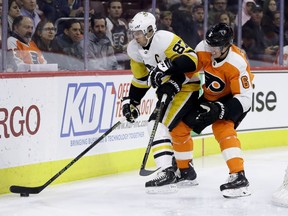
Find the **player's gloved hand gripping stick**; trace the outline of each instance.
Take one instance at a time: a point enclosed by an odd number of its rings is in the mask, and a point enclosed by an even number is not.
[[[148,81],[148,85],[150,85],[154,88],[155,88],[159,87],[162,83],[162,78],[165,77],[166,74],[165,73],[171,66],[171,62],[170,60],[166,58],[165,60],[158,63],[156,67],[150,71]]]

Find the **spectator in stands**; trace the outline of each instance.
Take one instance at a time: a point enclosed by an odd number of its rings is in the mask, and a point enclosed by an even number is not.
[[[274,16],[274,12],[278,11],[277,10],[276,0],[267,0],[264,2],[263,11],[263,16],[261,25],[265,34],[270,32],[272,30],[274,26],[273,22]]]
[[[267,28],[266,32],[263,33],[265,34],[264,36],[265,44],[268,46],[274,46],[274,49],[277,49],[279,46],[279,42],[280,34],[279,36],[280,30],[280,11],[275,11],[272,15],[272,23],[269,30]],[[284,45],[288,45],[288,23],[285,19],[284,21],[284,26],[283,24],[284,30],[283,28],[284,34]],[[264,32],[264,29],[263,30]]]
[[[91,32],[89,33],[88,54],[88,69],[93,70],[116,70],[117,68],[117,62],[111,42],[107,36],[106,37],[106,32],[107,24],[106,19],[104,16],[98,15],[94,16],[94,14],[91,18]],[[80,43],[84,46],[84,40]]]
[[[279,41],[279,37],[280,25],[280,11],[277,11],[273,13],[273,25],[272,30],[273,28],[275,35],[276,33],[278,37],[278,41]],[[285,20],[284,18],[284,45],[288,45],[288,20]]]
[[[232,12],[228,11],[227,6],[227,0],[213,0],[212,7],[209,11],[208,14],[208,25],[211,26],[217,23],[216,18],[219,17],[219,14],[224,12],[225,11],[230,14],[228,15],[232,17],[233,17],[234,20],[235,16]]]
[[[44,15],[46,19],[52,21],[54,24],[56,20],[62,17],[69,17],[70,13],[70,9],[67,0],[42,0],[37,2],[40,10],[43,11]]]
[[[117,59],[118,65],[118,69],[127,69],[130,67],[129,62],[129,58],[127,54],[126,53],[128,41],[128,28],[126,22],[125,23],[121,17],[123,12],[122,4],[121,0],[110,0],[107,5],[107,7],[108,17],[106,18],[107,24],[107,30],[106,32],[108,37],[112,43],[114,50],[115,55]]]
[[[172,23],[172,15],[171,11],[162,11],[160,14],[160,23],[157,27],[158,30],[166,30],[174,33],[174,31],[171,25]]]
[[[84,9],[83,5],[82,5],[80,0],[68,0],[68,4],[70,8],[70,15],[68,16],[73,17],[83,17],[84,15]],[[94,14],[94,9],[90,9],[89,14],[92,15]]]
[[[25,16],[30,17],[33,22],[33,34],[38,24],[41,20],[39,15],[36,13],[36,9],[37,5],[36,0],[22,0],[22,6],[20,10],[20,14],[23,16]]]
[[[192,16],[192,9],[195,5],[195,1],[185,0],[181,0],[181,5],[176,9],[171,13],[173,13],[172,22],[172,26],[174,30],[174,32],[184,40],[190,47],[194,48],[201,40],[201,39],[197,32],[197,28]]]
[[[70,64],[68,68],[66,69],[75,70],[82,70],[84,69],[83,64],[83,60],[84,56],[83,49],[80,44],[81,40],[82,40],[81,31],[81,25],[79,21],[75,19],[69,19],[64,22],[64,32],[56,37],[56,39],[62,50],[65,54],[69,56],[74,58],[69,60]]]
[[[243,0],[242,6],[241,23],[242,27],[251,17],[253,5],[254,6],[256,5],[254,0]],[[235,18],[235,25],[238,25],[238,13]]]
[[[192,10],[192,15],[194,23],[195,22],[197,30],[197,32],[199,36],[203,41],[204,37],[204,6],[202,4],[198,4],[194,6]]]
[[[251,18],[252,19],[248,20],[242,28],[242,37],[243,41],[249,39],[252,45],[243,47],[245,50],[249,59],[264,61],[269,62],[273,62],[275,59],[275,55],[277,51],[278,50],[275,50],[273,46],[266,46],[265,42],[264,41],[264,35],[263,31],[261,27],[261,23],[263,16],[263,11],[261,5],[257,5],[253,7]]]
[[[28,64],[45,64],[47,63],[41,52],[35,43],[31,40],[33,32],[33,22],[31,18],[20,15],[14,19],[12,26],[12,31],[13,29],[12,35],[8,38],[7,45],[8,51],[14,59],[8,59],[8,64],[16,63],[17,67],[18,68],[14,68],[14,71],[20,71],[23,69],[23,65]]]
[[[56,33],[56,29],[54,25],[51,21],[50,21],[45,20],[38,23],[37,27],[33,36],[32,39],[40,50],[41,50],[44,57],[47,61],[47,63],[54,64],[52,63],[57,63],[60,70],[65,70],[67,67],[68,63],[67,59],[63,54],[62,50],[55,37]]]
[[[216,18],[216,19],[218,23],[225,23],[230,26],[231,26],[234,31],[234,35],[236,31],[234,28],[235,27],[234,24],[234,17],[231,17],[229,12],[225,11],[221,13]]]
[[[8,27],[9,35],[12,31],[12,26],[14,19],[20,15],[20,9],[19,5],[18,5],[16,0],[9,0],[8,3]]]
[[[264,33],[264,42],[266,46],[275,46],[275,50],[278,47],[279,43],[279,39],[280,21],[280,11],[276,11],[272,13],[271,23],[265,25],[265,27],[264,28],[262,24],[262,28]],[[262,19],[262,23],[263,25],[263,21]],[[269,25],[269,29],[268,27]],[[264,19],[264,16],[263,17]],[[284,39],[285,41],[285,38]]]

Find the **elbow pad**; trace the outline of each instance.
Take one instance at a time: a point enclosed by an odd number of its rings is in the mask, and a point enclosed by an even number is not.
[[[177,74],[183,74],[188,72],[195,71],[196,70],[196,66],[195,62],[188,57],[189,56],[183,55],[175,59],[171,62],[171,67],[164,73],[168,75]]]

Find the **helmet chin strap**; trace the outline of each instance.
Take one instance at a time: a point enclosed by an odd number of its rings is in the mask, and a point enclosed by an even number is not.
[[[228,47],[227,48],[223,53],[221,50],[221,55],[217,58],[215,58],[215,61],[219,63],[221,61],[227,56],[230,46]]]
[[[218,58],[220,58],[223,56],[225,57],[223,57],[223,58],[227,57],[223,55],[228,54],[226,53],[228,53],[230,46],[229,47],[228,46],[224,52],[221,51],[221,56]]]
[[[149,44],[151,40],[154,35],[155,34],[150,35],[152,36],[148,38],[146,33],[145,37],[147,40],[147,42],[144,47],[148,46],[148,44]]]

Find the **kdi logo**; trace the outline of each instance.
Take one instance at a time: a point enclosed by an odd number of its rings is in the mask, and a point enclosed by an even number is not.
[[[68,137],[72,135],[75,136],[94,134],[98,132],[102,133],[111,128],[113,121],[113,116],[115,104],[116,97],[116,93],[114,85],[111,81],[103,84],[97,82],[95,83],[80,83],[82,84],[72,83],[68,84],[65,103],[63,114],[62,122],[61,131],[60,137]]]

